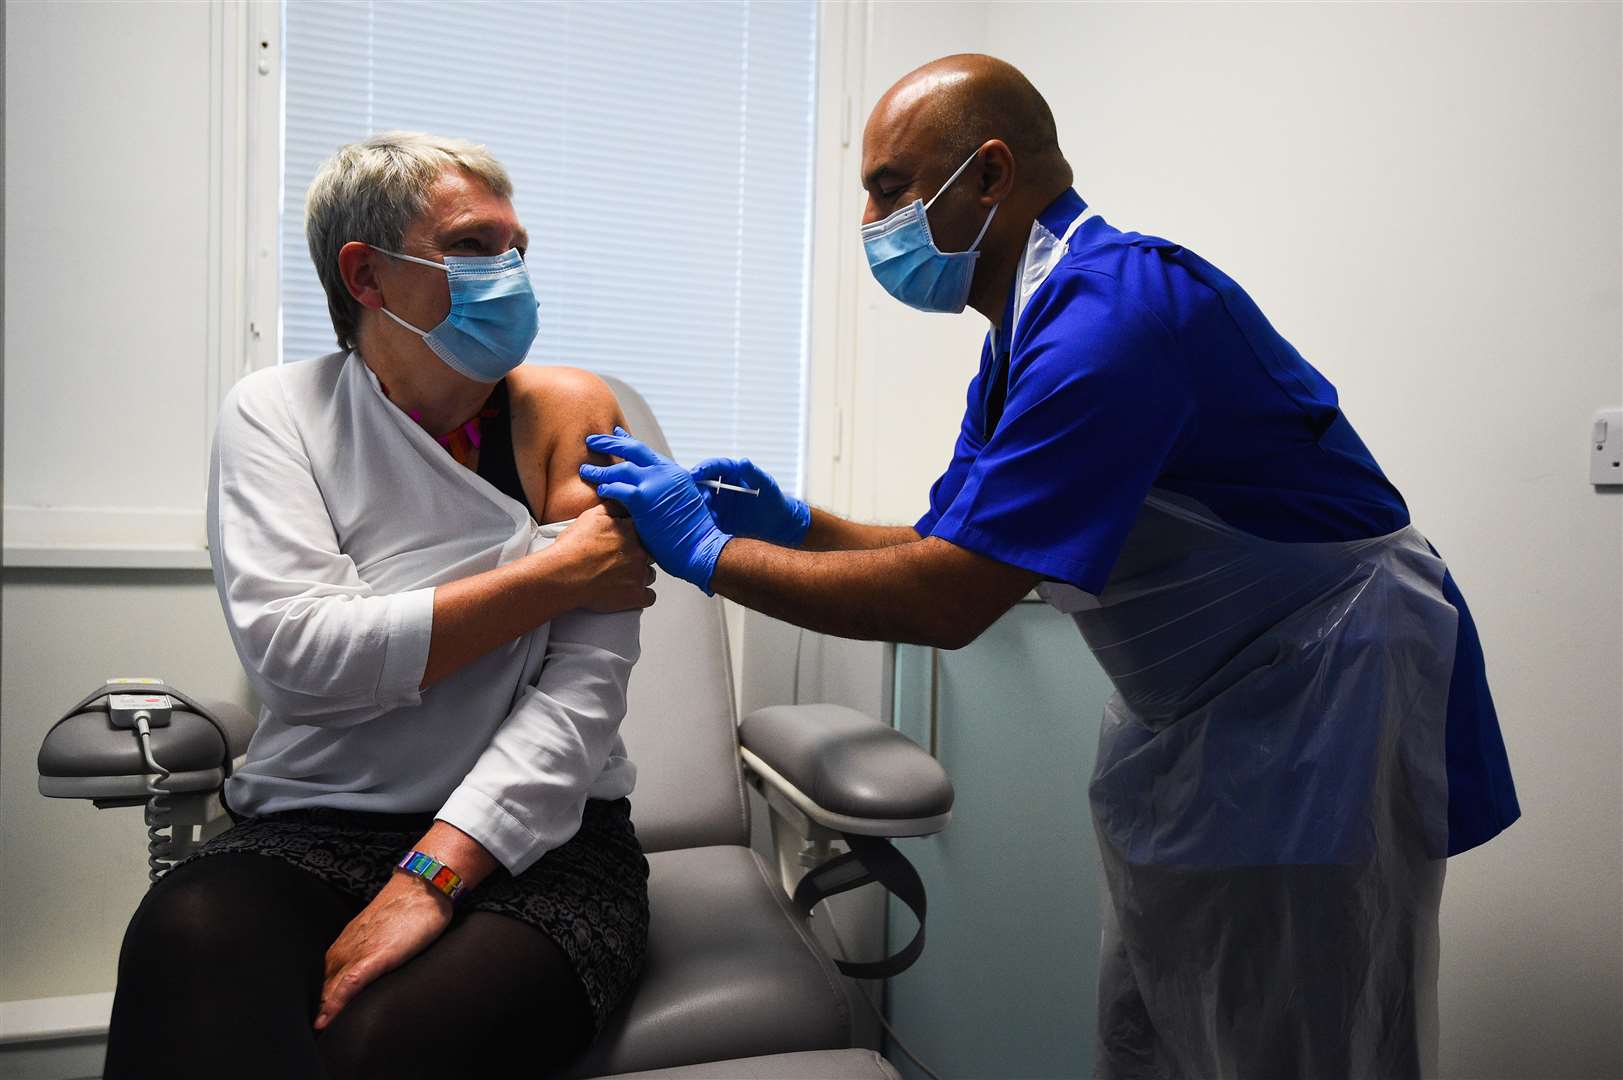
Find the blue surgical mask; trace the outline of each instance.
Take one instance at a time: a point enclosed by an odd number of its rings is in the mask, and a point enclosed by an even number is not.
[[[446,319],[427,332],[405,321],[385,307],[382,312],[397,323],[422,337],[430,349],[447,365],[471,379],[494,384],[524,361],[538,332],[538,303],[523,258],[515,248],[497,256],[446,257],[443,263],[376,248],[391,257],[430,266],[448,273],[451,307]]]
[[[872,274],[891,296],[909,306],[928,312],[959,313],[966,307],[981,242],[998,208],[994,205],[970,249],[955,253],[940,252],[932,237],[927,216],[928,209],[977,157],[978,148],[947,180],[928,203],[918,199],[881,220],[862,227],[863,243]]]

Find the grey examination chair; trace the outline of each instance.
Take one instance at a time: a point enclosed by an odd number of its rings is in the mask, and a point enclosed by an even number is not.
[[[643,615],[642,658],[633,673],[623,734],[640,773],[632,799],[635,824],[650,863],[651,932],[645,972],[596,1043],[564,1074],[572,1078],[723,1080],[897,1080],[897,1073],[875,1051],[854,1047],[858,986],[845,976],[878,977],[906,966],[922,946],[923,896],[915,874],[883,838],[937,833],[950,819],[953,788],[937,761],[902,735],[859,712],[828,705],[773,706],[737,723],[720,599],[664,577],[658,603]],[[240,706],[175,698],[169,724],[152,728],[151,758],[170,772],[158,797],[134,731],[117,729],[105,692],[80,704],[49,732],[39,754],[40,791],[48,797],[93,799],[98,807],[144,805],[155,871],[229,825],[216,797],[225,777],[245,752],[255,722]],[[828,956],[811,933],[806,913],[818,899],[878,879],[921,915],[920,934],[888,964],[847,963]],[[773,867],[751,850],[746,780],[765,796],[779,863]],[[634,434],[664,453],[669,447],[641,396],[611,379]]]

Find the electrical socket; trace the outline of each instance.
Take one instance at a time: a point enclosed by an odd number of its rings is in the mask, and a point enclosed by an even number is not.
[[[1614,486],[1623,485],[1623,409],[1601,409],[1595,413],[1590,434],[1590,483],[1596,486]]]

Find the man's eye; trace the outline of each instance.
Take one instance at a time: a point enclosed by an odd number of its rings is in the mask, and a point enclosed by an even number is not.
[[[881,189],[878,193],[879,197],[887,200],[895,198],[903,189],[898,188],[889,190]]]

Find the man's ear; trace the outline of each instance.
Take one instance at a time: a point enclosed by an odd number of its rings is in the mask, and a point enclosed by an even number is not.
[[[376,310],[384,305],[376,274],[377,260],[387,258],[365,243],[352,241],[343,245],[338,254],[338,264],[341,277],[352,297],[364,307]]]
[[[989,207],[1006,199],[1012,193],[1015,183],[1016,167],[1012,151],[1002,140],[992,139],[981,146],[980,177],[980,201],[982,206]]]

